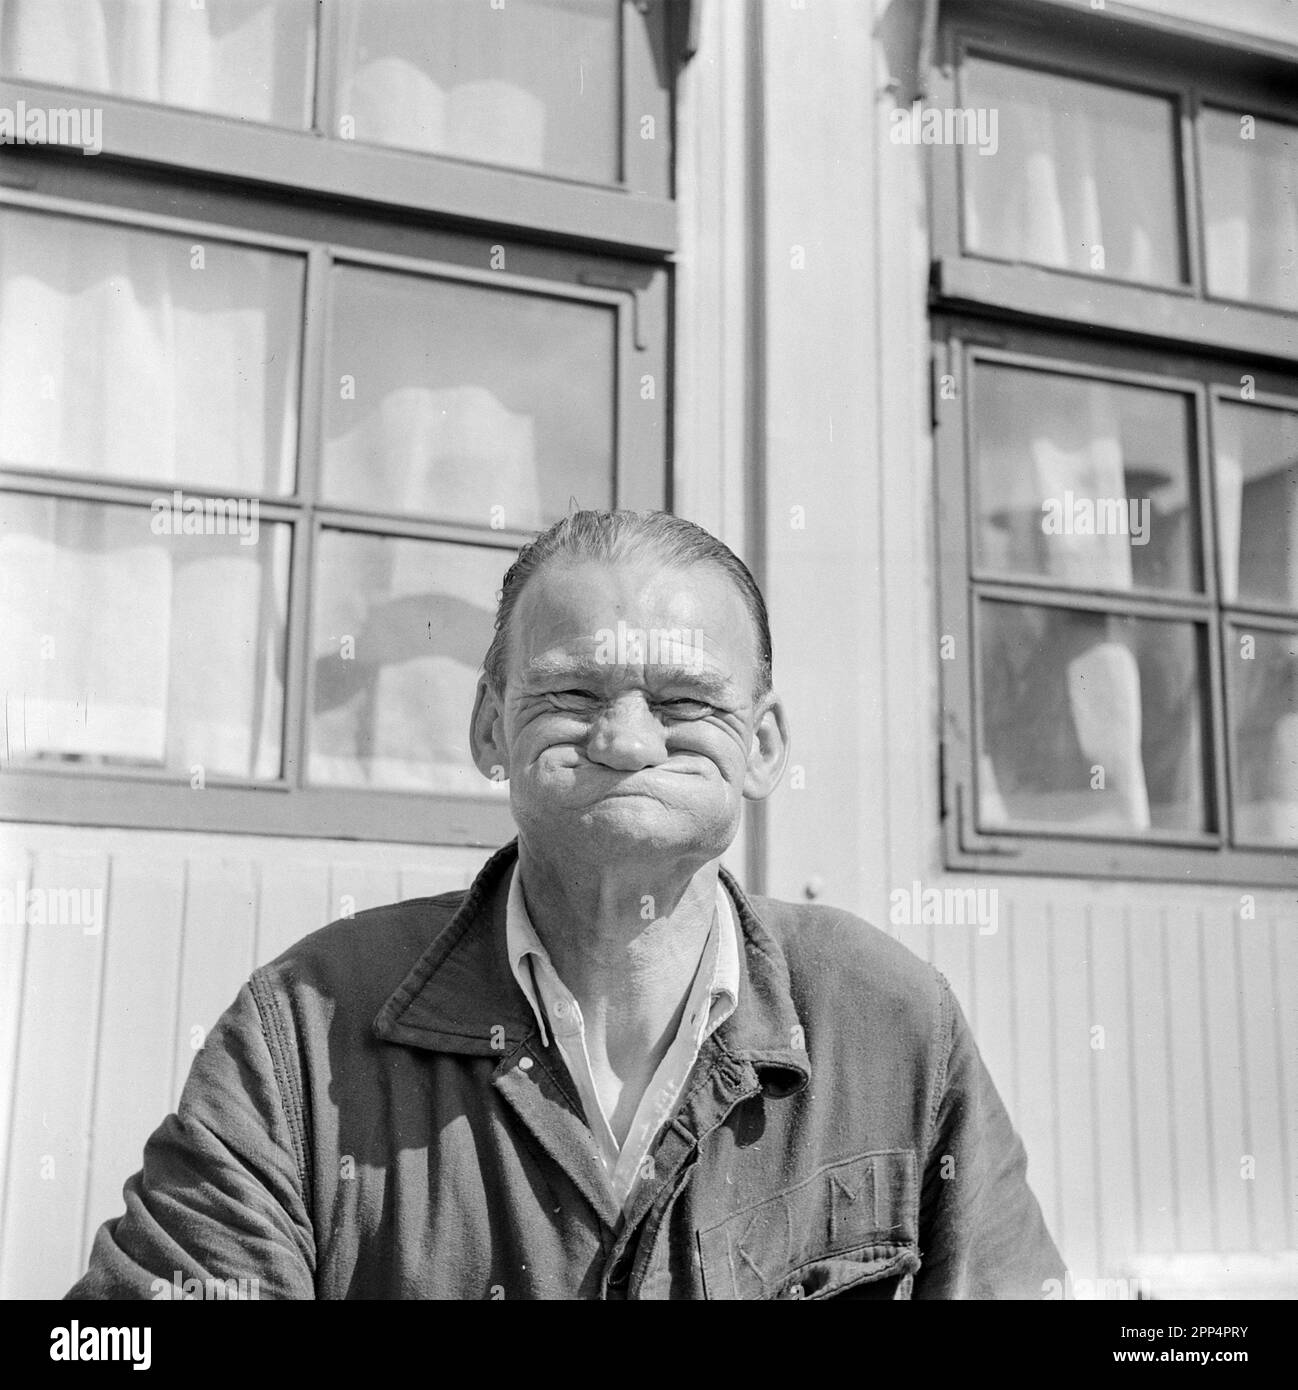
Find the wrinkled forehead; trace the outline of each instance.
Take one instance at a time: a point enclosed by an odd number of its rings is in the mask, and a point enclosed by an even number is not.
[[[511,670],[520,672],[568,657],[625,665],[702,663],[750,690],[757,680],[758,640],[745,599],[730,576],[720,567],[706,562],[684,566],[640,556],[620,561],[551,560],[530,578],[516,604],[511,627]]]

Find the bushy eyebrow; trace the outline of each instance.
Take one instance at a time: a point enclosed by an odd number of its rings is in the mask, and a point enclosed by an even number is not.
[[[655,685],[686,687],[718,701],[733,699],[735,687],[731,681],[720,673],[699,665],[665,665],[654,663],[648,667]],[[558,679],[587,680],[596,683],[601,682],[610,670],[610,665],[585,658],[574,659],[542,656],[529,661],[525,677],[529,683],[540,683]]]

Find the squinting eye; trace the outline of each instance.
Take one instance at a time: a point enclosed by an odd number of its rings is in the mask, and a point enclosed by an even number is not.
[[[550,692],[549,698],[561,709],[568,712],[578,712],[587,710],[598,701],[598,697],[592,692],[583,690],[567,690],[563,691]]]
[[[701,701],[685,698],[663,701],[660,707],[667,711],[671,717],[683,719],[695,719],[702,718],[712,712],[713,706]]]

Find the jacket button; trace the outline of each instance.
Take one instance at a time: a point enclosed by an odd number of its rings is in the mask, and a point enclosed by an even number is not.
[[[785,1293],[785,1297],[792,1299],[801,1299],[805,1297],[805,1291],[802,1283],[794,1283],[788,1287]]]
[[[623,1255],[613,1266],[608,1275],[608,1284],[610,1288],[619,1289],[625,1288],[629,1281],[633,1259],[628,1255]]]

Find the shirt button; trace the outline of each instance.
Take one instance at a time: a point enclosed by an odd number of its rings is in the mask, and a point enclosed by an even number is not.
[[[553,1012],[555,1016],[561,1019],[566,1019],[570,1012],[568,1004],[563,1001],[559,1001],[553,1007]]]
[[[525,1071],[531,1069],[533,1065],[533,1059],[528,1056],[524,1056],[519,1059],[519,1068]]]

